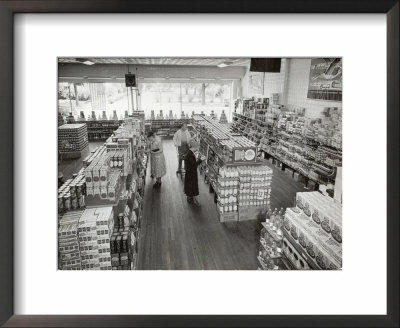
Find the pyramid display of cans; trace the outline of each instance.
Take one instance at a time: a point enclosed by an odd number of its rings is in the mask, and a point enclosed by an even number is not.
[[[224,124],[228,123],[226,115],[224,111],[225,110],[223,110],[220,117],[219,123]]]

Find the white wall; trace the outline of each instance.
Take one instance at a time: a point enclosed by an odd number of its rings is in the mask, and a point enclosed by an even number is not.
[[[318,117],[324,107],[342,107],[342,102],[307,99],[307,95],[309,78],[311,61],[311,58],[297,58],[295,59],[289,59],[289,65],[287,95],[287,100],[285,104],[288,108],[297,107],[302,107],[306,108],[306,117]]]
[[[279,93],[282,98],[285,87],[285,77],[287,70],[286,65],[287,67],[286,59],[282,59],[281,64],[281,71],[278,73],[264,73],[264,85],[263,94],[254,94],[250,88],[249,83],[249,75],[250,73],[248,68],[245,75],[242,80],[243,93],[243,97],[247,98],[251,98],[253,96],[258,97],[262,97],[271,98],[273,93]]]
[[[311,118],[318,117],[324,107],[342,107],[342,102],[307,99],[307,95],[309,78],[311,61],[311,58],[295,58],[291,59],[283,59],[281,65],[281,73],[265,73],[263,95],[255,94],[252,93],[249,87],[249,70],[248,68],[242,80],[243,98],[260,97],[271,97],[273,93],[280,93],[280,103],[289,108],[298,107],[302,107],[306,108],[306,116]]]

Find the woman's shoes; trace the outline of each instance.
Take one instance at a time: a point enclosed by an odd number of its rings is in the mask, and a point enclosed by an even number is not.
[[[197,200],[196,198],[193,198],[193,201],[192,201],[194,205],[198,206],[202,206],[201,205]]]

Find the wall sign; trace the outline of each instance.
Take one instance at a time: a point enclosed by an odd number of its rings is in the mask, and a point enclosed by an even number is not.
[[[309,82],[307,98],[312,99],[335,101],[342,101],[342,58],[312,58],[311,62]]]

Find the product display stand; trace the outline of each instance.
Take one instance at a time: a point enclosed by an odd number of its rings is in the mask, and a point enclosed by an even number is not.
[[[144,126],[140,120],[129,117],[124,120],[122,125],[116,129],[103,145],[99,147],[83,160],[83,168],[60,187],[58,200],[59,216],[59,237],[59,248],[60,268],[103,270],[128,270],[136,268],[137,262],[137,242],[140,237],[140,223],[142,214],[144,186],[147,165],[146,144],[143,135]],[[80,242],[76,250],[76,241],[75,237]],[[76,223],[70,219],[71,214]],[[76,257],[79,253],[80,263]],[[71,234],[70,240],[66,239]],[[73,253],[70,257],[68,252]]]
[[[259,253],[257,257],[263,270],[290,270],[294,267],[288,263],[283,253],[283,218],[284,214],[282,208],[279,212],[276,208],[274,212],[268,211],[265,222],[262,222],[262,229],[260,235],[260,246]]]
[[[258,161],[257,154],[257,149],[254,143],[246,138],[237,134],[231,132],[230,128],[209,117],[198,115],[194,115],[192,119],[192,123],[195,135],[200,144],[200,152],[205,158],[202,164],[203,168],[201,171],[206,175],[206,180],[209,181],[213,191],[217,194],[217,208],[220,222],[252,220],[262,218],[268,209],[270,204],[270,198],[272,174],[272,170],[262,162]]]

